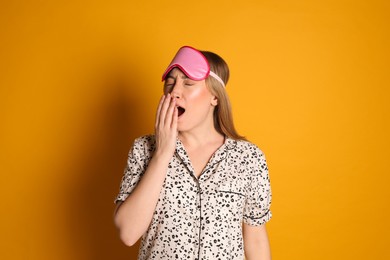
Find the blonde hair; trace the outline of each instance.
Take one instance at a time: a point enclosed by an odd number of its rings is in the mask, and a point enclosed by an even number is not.
[[[224,86],[214,78],[209,76],[206,80],[206,84],[210,92],[217,97],[218,103],[214,111],[214,125],[217,131],[221,134],[236,140],[246,140],[245,137],[238,134],[234,126],[231,106],[229,98]],[[210,70],[212,71],[220,77],[226,85],[229,79],[229,69],[227,63],[218,55],[212,52],[206,51],[199,51],[204,55],[208,61],[210,66]]]

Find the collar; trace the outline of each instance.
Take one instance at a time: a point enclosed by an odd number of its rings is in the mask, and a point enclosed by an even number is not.
[[[229,152],[234,149],[237,145],[237,141],[226,136],[225,135],[225,140],[224,142],[213,154],[203,170],[199,178],[202,177],[203,173],[205,172],[216,164],[224,160],[228,157]],[[183,144],[180,140],[181,139],[177,138],[176,143],[176,150],[175,155],[179,158],[189,171],[190,171],[192,175],[194,171],[194,169],[191,163],[188,155]]]

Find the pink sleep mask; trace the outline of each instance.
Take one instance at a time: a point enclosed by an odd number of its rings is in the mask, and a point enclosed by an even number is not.
[[[173,68],[178,68],[189,78],[197,81],[205,79],[210,75],[216,79],[224,86],[225,85],[221,78],[217,75],[214,72],[210,71],[210,67],[208,62],[205,56],[199,51],[189,46],[182,46],[179,50],[163,74],[162,79],[164,81],[169,73]]]

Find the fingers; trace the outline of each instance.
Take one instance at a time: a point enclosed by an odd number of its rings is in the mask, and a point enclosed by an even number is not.
[[[160,100],[160,102],[158,108],[156,119],[156,129],[163,127],[165,121],[166,113],[167,110],[169,106],[170,100],[170,94],[166,94],[168,95],[163,95]]]
[[[160,153],[172,155],[174,152],[176,145],[177,132],[178,110],[176,107],[176,99],[172,98],[170,94],[162,96],[157,110],[155,130],[156,142],[156,151],[160,151]]]
[[[175,106],[174,108],[172,120],[171,127],[173,129],[176,131],[177,130],[178,114],[178,108]]]
[[[165,95],[163,95],[160,99],[158,107],[156,114],[155,127],[156,129],[159,125],[160,121],[160,114],[163,102],[165,98]]]
[[[171,127],[172,122],[173,118],[172,119],[175,109],[176,111],[176,99],[171,99],[170,104],[169,102],[169,107],[168,107],[165,119],[165,125],[169,127]]]
[[[173,127],[172,123],[175,119],[177,125],[177,116],[176,99],[172,99],[171,95],[169,93],[165,96],[164,94],[160,100],[156,116],[155,128],[158,129],[164,128],[164,126]],[[176,117],[175,114],[175,110],[176,112]]]
[[[169,107],[169,105],[171,101],[171,97],[169,93],[164,97],[164,100],[161,109],[159,117],[159,127],[163,127],[165,123],[167,111]]]

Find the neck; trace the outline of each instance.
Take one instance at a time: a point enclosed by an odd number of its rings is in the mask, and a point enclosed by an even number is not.
[[[224,136],[219,133],[213,128],[211,129],[213,130],[205,131],[199,131],[183,132],[179,132],[178,134],[179,138],[184,145],[188,147],[199,147],[212,143],[221,143],[221,145],[224,141]]]

